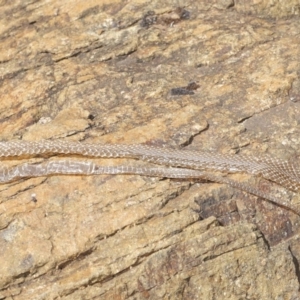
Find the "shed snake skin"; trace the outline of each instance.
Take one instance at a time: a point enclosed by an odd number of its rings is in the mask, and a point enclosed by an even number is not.
[[[298,191],[300,186],[300,168],[294,163],[269,156],[258,157],[252,156],[222,154],[209,152],[178,150],[139,144],[128,145],[122,144],[96,144],[76,142],[43,140],[35,142],[18,140],[16,141],[0,142],[0,157],[13,157],[34,156],[42,154],[55,154],[78,155],[92,157],[121,158],[131,158],[166,166],[164,167],[137,167],[125,165],[117,166],[99,166],[90,161],[72,161],[68,160],[48,161],[38,164],[25,164],[10,168],[0,166],[0,182],[4,183],[23,177],[35,177],[56,174],[80,174],[85,175],[108,174],[134,174],[172,178],[199,178],[227,184],[278,204],[300,214],[300,211],[290,204],[260,191],[256,188],[243,183],[237,182],[225,177],[212,174],[206,171],[214,171],[226,173],[242,172],[263,177],[293,191]]]

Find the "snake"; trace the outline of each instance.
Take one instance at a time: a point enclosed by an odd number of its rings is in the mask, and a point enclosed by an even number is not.
[[[226,154],[194,150],[178,149],[141,144],[108,144],[77,142],[58,140],[48,140],[34,141],[17,140],[0,142],[0,158],[14,157],[35,156],[46,154],[56,155],[60,154],[67,155],[78,155],[87,157],[110,158],[131,158],[162,166],[132,166],[128,165],[110,166],[100,166],[91,161],[80,161],[63,159],[55,161],[48,161],[37,164],[26,163],[12,167],[0,166],[0,182],[4,183],[25,177],[35,177],[59,174],[94,175],[105,174],[135,174],[139,175],[172,178],[181,178],[186,179],[190,178],[201,179],[227,184],[245,191],[289,209],[300,215],[300,210],[296,209],[293,205],[259,190],[245,183],[235,181],[225,176],[216,175],[211,172],[224,173],[244,173],[262,177],[295,192],[300,190],[300,170],[296,162],[283,160],[270,155],[258,156],[250,156],[235,154]]]

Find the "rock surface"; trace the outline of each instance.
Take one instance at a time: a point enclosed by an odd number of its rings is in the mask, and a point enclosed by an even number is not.
[[[223,1],[105,1],[52,1],[2,1],[0,9],[0,128],[1,140],[22,139],[26,140],[59,139],[97,143],[144,143],[227,153],[261,154],[266,153],[286,159],[295,159],[299,153],[300,139],[300,47],[299,1]],[[104,175],[91,177],[77,176],[56,176],[26,179],[0,185],[0,299],[300,299],[299,291],[300,275],[299,217],[292,212],[230,187],[214,183],[182,181],[129,175],[121,176]],[[246,180],[262,189],[299,202],[296,195],[261,179],[240,174],[233,177],[240,181]],[[43,156],[36,158],[5,159],[2,164],[15,165],[26,161],[37,162],[52,158]],[[94,159],[101,164],[118,164],[124,160]]]

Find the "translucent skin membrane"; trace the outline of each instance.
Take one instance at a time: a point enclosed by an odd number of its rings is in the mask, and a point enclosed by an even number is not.
[[[237,188],[241,189],[298,212],[298,211],[289,204],[260,191],[256,188],[243,183],[237,182],[222,176],[214,175],[206,172],[209,171],[215,171],[229,173],[242,172],[261,176],[293,191],[298,191],[300,184],[299,169],[297,165],[292,162],[282,160],[269,156],[260,157],[237,155],[224,155],[219,153],[170,149],[166,148],[143,145],[139,144],[133,145],[109,144],[89,144],[77,142],[55,141],[41,141],[37,142],[21,141],[13,141],[9,142],[0,142],[0,157],[18,157],[26,155],[32,156],[49,153],[54,154],[74,154],[92,157],[105,157],[109,158],[124,157],[133,158],[157,164],[163,165],[169,167],[136,167],[123,165],[119,166],[99,166],[89,161],[74,161],[66,160],[50,161],[39,164],[25,164],[11,168],[4,167],[0,168],[0,182],[6,182],[23,177],[30,177],[45,176],[53,174],[78,174],[85,175],[108,174],[137,174],[147,176],[152,176],[172,178],[200,178],[227,184]]]

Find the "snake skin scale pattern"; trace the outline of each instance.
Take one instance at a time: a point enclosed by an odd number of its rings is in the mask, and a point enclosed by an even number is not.
[[[261,156],[261,157],[238,155],[225,155],[219,153],[171,149],[160,147],[149,146],[140,144],[133,145],[117,144],[93,144],[77,142],[59,141],[50,141],[46,140],[34,142],[20,140],[16,141],[0,142],[0,157],[13,157],[34,156],[42,154],[54,154],[78,155],[90,157],[98,157],[115,158],[119,157],[128,158],[132,158],[165,166],[166,167],[135,167],[123,165],[119,166],[98,166],[91,162],[80,162],[66,160],[52,161],[45,162],[37,165],[33,164],[24,164],[12,168],[0,167],[0,183],[8,182],[23,177],[30,177],[45,176],[53,174],[80,174],[84,175],[107,174],[134,174],[172,178],[199,178],[228,184],[234,187],[239,188],[253,194],[290,209],[298,213],[297,209],[280,199],[275,198],[252,187],[246,184],[234,181],[225,177],[207,173],[212,171],[223,172],[224,174],[242,172],[263,177],[276,183],[290,190],[298,192],[300,185],[300,170],[297,164],[269,156]]]

